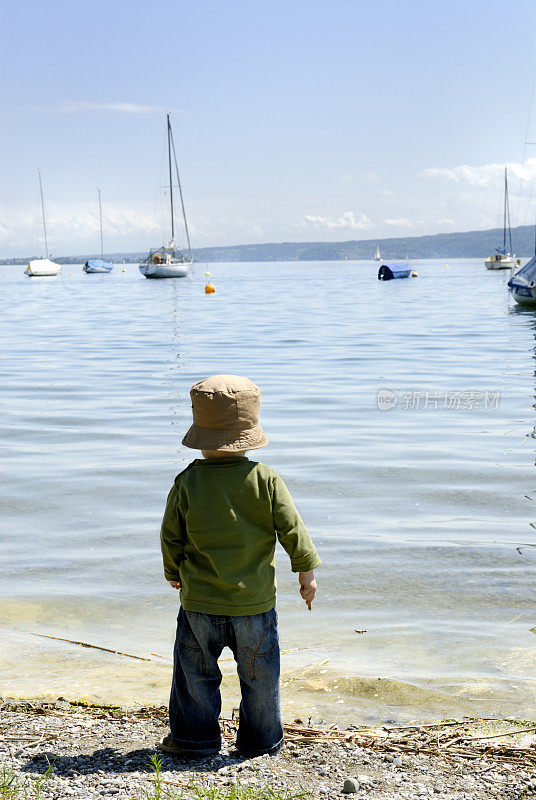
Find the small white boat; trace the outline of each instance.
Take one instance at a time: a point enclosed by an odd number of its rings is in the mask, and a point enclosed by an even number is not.
[[[485,259],[485,263],[486,269],[490,270],[511,269],[515,263],[515,258],[508,253],[498,253]]]
[[[109,261],[104,260],[103,253],[103,242],[102,217],[101,190],[98,188],[99,208],[100,230],[101,258],[86,261],[82,269],[86,274],[103,273],[108,273],[112,271],[113,267],[113,263]]]
[[[45,245],[45,257],[41,259],[34,259],[30,261],[24,273],[30,277],[57,276],[61,271],[61,265],[52,261],[47,257],[48,251],[48,246],[45,213],[41,174],[38,170],[40,192],[41,206]]]
[[[508,282],[509,291],[516,302],[521,305],[536,307],[536,253],[523,268],[522,268],[514,275],[513,273]]]
[[[175,149],[170,121],[168,113],[167,122],[170,204],[171,226],[171,238],[169,244],[150,252],[148,256],[143,263],[139,265],[140,272],[147,278],[175,278],[187,276],[193,263],[189,234]],[[185,231],[188,248],[188,256],[175,246],[175,231],[171,153],[172,149],[177,182],[180,198]]]
[[[374,260],[378,262],[382,261],[379,245],[377,245],[376,248],[374,256]]]
[[[485,267],[489,270],[513,269],[515,264],[515,254],[511,256],[512,246],[511,235],[510,216],[508,196],[507,169],[505,166],[504,208],[503,231],[503,244],[502,248],[496,248],[496,253],[485,259]],[[506,233],[508,229],[509,245],[510,249],[507,253],[506,246]]]
[[[49,259],[43,258],[41,259],[30,260],[30,261],[24,273],[25,274],[31,277],[36,277],[53,276],[58,275],[61,271],[61,265],[59,265]]]

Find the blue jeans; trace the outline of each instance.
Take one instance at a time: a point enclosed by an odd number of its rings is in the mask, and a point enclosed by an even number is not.
[[[171,733],[174,745],[193,754],[209,754],[218,752],[221,745],[219,718],[221,707],[220,687],[222,676],[217,660],[226,645],[233,651],[241,688],[241,698],[236,748],[245,755],[252,756],[278,752],[284,741],[280,710],[280,655],[275,608],[265,613],[245,616],[224,616],[188,611],[180,607],[174,653],[174,668],[169,711]]]

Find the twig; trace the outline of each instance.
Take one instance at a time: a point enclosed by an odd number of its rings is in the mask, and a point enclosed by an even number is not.
[[[42,736],[2,736],[1,738],[5,741],[40,741],[42,738]]]
[[[160,783],[164,784],[171,785],[186,787],[190,785],[191,784],[191,780],[187,781],[188,782],[173,781],[161,779]]]
[[[7,625],[1,624],[0,627],[34,636],[68,643],[87,648],[95,649],[106,652],[148,662],[157,663],[152,659],[131,654],[124,652],[80,641],[72,640],[67,638],[21,630]]]
[[[526,729],[522,729],[514,730],[502,733],[485,736],[459,737],[466,741],[474,741],[488,739],[501,738],[509,736],[518,734],[536,732],[536,728],[530,728]]]
[[[280,651],[280,655],[286,655],[290,653],[299,652],[314,649],[324,648],[328,645],[319,644],[315,645],[306,646],[284,649]],[[222,663],[234,661],[234,657],[227,657],[229,658],[219,659],[217,663]],[[338,645],[333,645],[334,646]]]
[[[469,717],[467,720],[428,724],[418,725],[394,726],[383,726],[384,730],[392,731],[397,730],[422,730],[436,728],[442,728],[452,726],[457,726],[466,724],[470,721]]]

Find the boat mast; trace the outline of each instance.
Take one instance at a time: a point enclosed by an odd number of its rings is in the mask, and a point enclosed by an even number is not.
[[[189,259],[192,260],[192,255],[191,246],[187,221],[186,216],[184,203],[181,183],[176,154],[173,136],[171,131],[171,143],[173,150],[174,161],[176,172],[179,192],[181,203],[182,212],[186,235],[188,247]]]
[[[98,193],[99,203],[99,208],[100,228],[100,232],[101,252],[101,260],[103,260],[103,240],[102,217],[101,194],[101,189],[97,189]]]
[[[39,170],[38,173],[40,190],[40,194],[42,211],[42,216],[44,232],[45,246],[45,258],[49,258],[48,249],[46,226],[45,214],[44,203],[42,185],[41,174]]]
[[[507,167],[505,167],[505,180],[504,201],[504,205],[503,228],[503,254],[507,253],[506,252],[506,229],[507,207]]]
[[[174,223],[173,200],[172,175],[171,150],[171,131],[170,118],[168,113],[167,116],[168,147],[169,176],[170,194],[171,225],[171,240],[170,244],[174,244]]]
[[[511,226],[510,213],[508,193],[507,174],[507,168],[505,168],[505,193],[507,213],[508,234],[509,238],[509,253],[512,254],[512,247]]]

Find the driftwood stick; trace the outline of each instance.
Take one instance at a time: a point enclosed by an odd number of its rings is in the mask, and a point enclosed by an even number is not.
[[[0,627],[6,628],[15,631],[42,638],[65,642],[79,646],[98,650],[138,660],[149,662],[158,663],[149,658],[139,656],[116,650],[109,648],[67,638],[21,630],[7,625],[2,624]]]
[[[506,737],[512,735],[519,735],[517,734],[536,732],[536,728],[528,728],[524,729],[518,729],[498,734],[495,734],[484,736],[459,737],[465,741],[473,741],[489,739],[500,738]]]
[[[185,787],[189,786],[191,784],[191,780],[186,782],[174,781],[166,780],[162,779],[161,778],[160,783],[170,785]]]
[[[437,728],[441,728],[453,726],[459,726],[467,724],[471,720],[467,719],[466,720],[441,723],[436,723],[417,725],[395,726],[382,726],[384,730],[390,731],[403,730],[414,730],[416,731]]]

